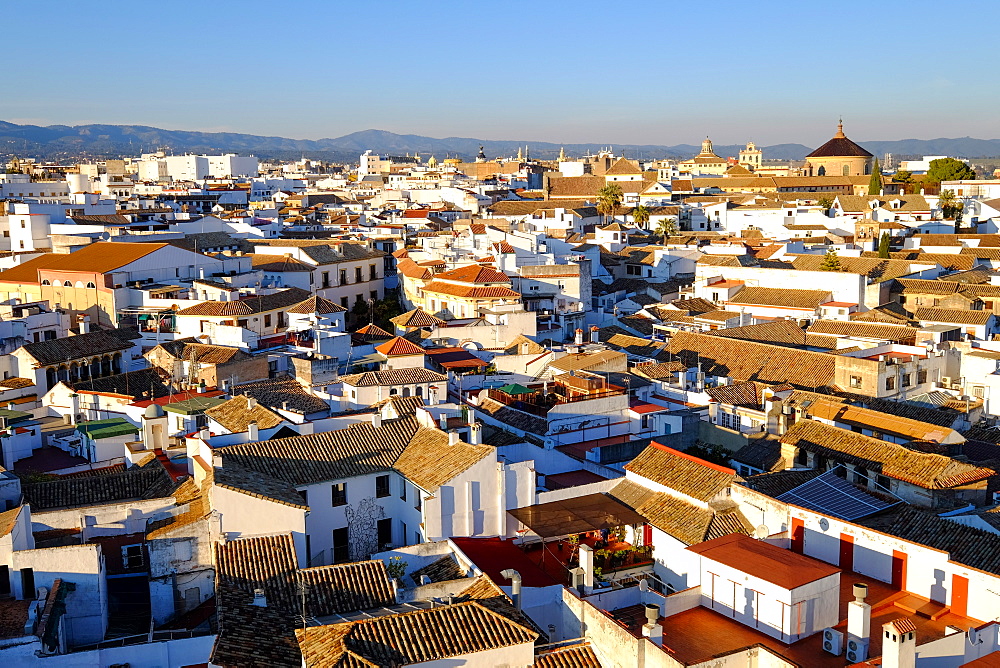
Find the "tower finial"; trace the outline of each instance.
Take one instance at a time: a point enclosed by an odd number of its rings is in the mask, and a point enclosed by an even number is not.
[[[838,130],[836,136],[839,137],[843,137],[845,136],[843,130],[843,120],[841,115],[838,120]]]

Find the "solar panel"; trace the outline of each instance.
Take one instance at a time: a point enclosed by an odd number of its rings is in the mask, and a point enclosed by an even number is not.
[[[899,501],[891,502],[867,492],[837,475],[835,469],[826,472],[777,497],[779,500],[845,520],[852,521],[869,516],[896,505]]]

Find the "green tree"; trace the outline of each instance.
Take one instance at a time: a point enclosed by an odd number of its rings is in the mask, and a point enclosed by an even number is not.
[[[642,228],[646,227],[650,218],[650,210],[645,206],[640,204],[632,210],[632,214],[633,220],[636,225]]]
[[[818,205],[826,212],[833,206],[833,200],[827,197],[820,197],[817,201]]]
[[[893,181],[904,183],[913,183],[913,174],[906,170],[898,170],[892,178]]]
[[[662,218],[657,224],[656,231],[663,241],[665,242],[668,237],[676,235],[678,231],[677,223],[671,218]]]
[[[600,189],[597,196],[597,209],[600,214],[605,217],[606,224],[608,216],[614,217],[617,213],[623,200],[623,193],[621,187],[616,183],[611,182]]]
[[[868,194],[870,195],[879,195],[883,189],[884,185],[880,164],[877,158],[875,158],[869,183]]]
[[[924,179],[925,183],[940,183],[944,181],[969,180],[974,180],[976,176],[975,172],[965,162],[951,158],[939,158],[931,161],[928,170]]]
[[[820,270],[825,271],[842,271],[842,267],[840,263],[839,258],[834,248],[830,248],[827,252],[823,261],[820,267]]]
[[[956,204],[957,200],[955,194],[952,190],[943,190],[939,195],[938,203],[944,219],[950,219],[954,217]]]
[[[881,258],[886,259],[890,258],[890,236],[888,232],[883,232],[880,238],[878,249],[878,257]]]

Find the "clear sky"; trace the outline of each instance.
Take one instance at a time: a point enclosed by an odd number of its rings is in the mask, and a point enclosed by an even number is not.
[[[841,114],[848,134],[857,141],[970,136],[989,139],[1000,136],[995,109],[1000,101],[991,31],[1000,17],[1000,2],[854,1],[833,2],[709,1],[658,0],[646,2],[503,2],[414,0],[367,2],[337,0],[188,2],[50,0],[46,2],[7,2],[4,9],[4,79],[0,95],[0,119],[21,124],[137,124],[182,130],[227,131],[315,139],[373,128],[408,134],[563,142],[695,144],[708,133],[718,144],[743,142],[819,144],[830,137]]]

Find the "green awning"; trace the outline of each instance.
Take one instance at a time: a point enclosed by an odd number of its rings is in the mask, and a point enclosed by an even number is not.
[[[531,394],[536,391],[516,383],[514,384],[508,384],[497,389],[509,395]]]

